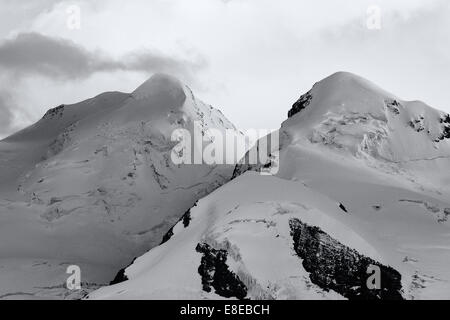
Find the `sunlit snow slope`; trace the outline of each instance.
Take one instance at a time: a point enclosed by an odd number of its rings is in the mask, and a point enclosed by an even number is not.
[[[106,93],[74,105],[64,105],[48,111],[40,121],[0,142],[0,298],[58,298],[78,296],[84,294],[64,291],[67,266],[73,264],[81,267],[83,288],[89,289],[108,284],[120,267],[159,243],[161,238],[186,210],[198,200],[229,180],[233,172],[234,166],[183,165],[177,166],[171,161],[170,154],[176,142],[171,141],[171,133],[180,127],[192,131],[196,120],[203,132],[210,128],[235,130],[234,126],[217,110],[195,98],[189,88],[170,76],[156,74],[130,94],[114,92]]]
[[[130,266],[118,274],[117,280],[123,282],[97,290],[88,296],[92,299],[198,299],[202,298],[335,299],[409,299],[450,298],[450,169],[450,116],[417,101],[411,102],[404,101],[353,74],[337,73],[318,83],[295,103],[280,130],[280,148],[279,173],[275,176],[259,175],[259,166],[238,165],[235,172],[236,178],[199,201],[174,227],[164,238],[164,243],[135,260]],[[381,290],[370,290],[366,284],[369,266],[379,266],[381,273]]]

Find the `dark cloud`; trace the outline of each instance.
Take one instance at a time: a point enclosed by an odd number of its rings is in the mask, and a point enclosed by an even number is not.
[[[79,79],[86,78],[97,72],[128,71],[140,71],[149,73],[160,72],[166,72],[186,78],[190,78],[195,71],[204,66],[204,61],[200,59],[193,61],[179,59],[156,52],[146,51],[131,53],[118,60],[113,59],[100,52],[87,50],[71,41],[65,39],[49,37],[38,33],[21,33],[11,40],[7,40],[0,44],[0,67],[16,76],[31,75],[35,74],[57,79]]]

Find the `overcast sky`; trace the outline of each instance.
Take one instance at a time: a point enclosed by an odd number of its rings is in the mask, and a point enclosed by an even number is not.
[[[191,87],[199,98],[221,109],[228,118],[241,128],[278,128],[293,102],[316,82],[337,71],[350,71],[365,77],[406,100],[421,100],[436,108],[450,112],[450,2],[446,0],[316,0],[312,1],[286,0],[115,0],[77,1],[33,0],[26,1],[0,0],[0,138],[37,120],[50,108],[63,103],[74,103],[107,91],[131,92],[154,72],[164,72],[177,76]],[[380,9],[380,24],[378,29],[377,11],[373,6]],[[77,8],[81,11],[78,25]]]

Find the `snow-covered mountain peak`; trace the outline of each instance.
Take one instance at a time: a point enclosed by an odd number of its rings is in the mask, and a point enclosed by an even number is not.
[[[192,133],[198,126],[205,137],[209,129],[225,130],[234,128],[230,121],[218,110],[196,98],[189,88],[173,77],[159,74],[149,79],[131,94],[114,92],[105,93],[73,105],[62,105],[51,109],[35,124],[0,142],[0,243],[9,244],[0,247],[0,266],[6,266],[0,277],[0,296],[25,291],[29,296],[62,295],[65,289],[38,292],[36,286],[48,288],[58,287],[65,275],[66,262],[79,265],[83,272],[83,282],[106,283],[112,279],[117,269],[159,243],[162,237],[179,218],[197,201],[231,179],[234,167],[230,165],[177,164],[172,161],[172,151],[178,142],[171,140],[174,130],[185,129]],[[35,265],[43,265],[36,271]]]
[[[155,74],[138,87],[132,94],[133,98],[140,100],[148,98],[154,98],[159,100],[165,105],[169,107],[181,107],[186,99],[186,95],[184,91],[184,85],[176,78],[170,75],[157,73]]]
[[[390,161],[406,161],[437,157],[450,156],[450,125],[449,116],[443,112],[432,108],[420,101],[404,101],[367,80],[356,75],[346,72],[338,72],[315,84],[311,90],[299,98],[288,113],[289,119],[283,123],[283,129],[289,131],[289,135],[301,139],[308,139],[311,143],[324,145],[337,149],[350,151],[354,155],[368,156]],[[415,144],[415,148],[410,147]]]
[[[281,129],[271,137],[280,137],[280,145],[270,143],[267,151],[277,159],[253,165],[244,162],[236,167],[234,179],[197,202],[162,238],[162,243],[120,270],[111,286],[102,288],[89,294],[90,299],[313,299],[393,299],[448,298],[450,273],[447,266],[450,256],[447,244],[450,224],[450,177],[449,173],[450,161],[449,116],[420,102],[406,102],[354,74],[339,72],[319,82],[295,103]],[[367,275],[373,267],[381,272],[381,290],[368,288]],[[278,173],[271,176],[254,173],[275,165],[279,168]],[[248,154],[265,149],[265,137]]]
[[[323,115],[332,112],[356,112],[360,113],[367,112],[379,112],[383,107],[379,100],[389,99],[394,100],[398,98],[365,79],[357,75],[347,72],[338,72],[316,83],[310,91],[302,96],[294,103],[293,107],[289,112],[289,117],[292,117],[305,109],[303,113],[307,113],[311,116],[316,115]],[[313,103],[315,107],[306,109],[307,105]]]

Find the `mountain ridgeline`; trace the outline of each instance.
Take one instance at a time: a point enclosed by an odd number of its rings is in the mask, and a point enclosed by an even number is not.
[[[258,299],[365,299],[395,300],[404,299],[448,299],[450,275],[447,266],[450,256],[445,240],[450,228],[448,217],[450,210],[450,164],[449,115],[418,101],[405,101],[354,74],[340,71],[317,83],[294,103],[279,131],[279,150],[269,148],[268,153],[279,151],[279,172],[275,175],[260,174],[261,170],[271,166],[272,162],[255,165],[237,164],[232,180],[198,201],[168,232],[160,245],[135,260],[125,271],[126,281],[90,293],[88,299],[214,299],[219,298]],[[368,286],[373,269],[380,280],[380,287]]]

